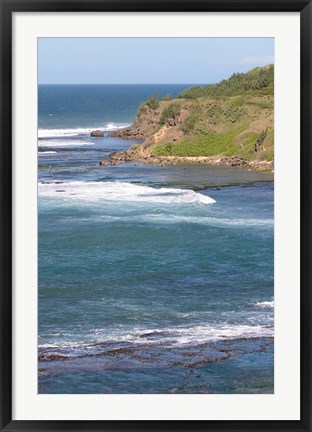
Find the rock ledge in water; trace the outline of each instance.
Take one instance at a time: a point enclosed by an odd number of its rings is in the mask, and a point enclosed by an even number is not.
[[[101,130],[93,130],[95,131],[91,131],[91,137],[104,137],[104,132]]]

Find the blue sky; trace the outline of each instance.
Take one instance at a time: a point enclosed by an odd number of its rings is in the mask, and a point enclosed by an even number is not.
[[[38,84],[90,84],[167,83],[214,83],[228,77],[235,72],[245,72],[255,67],[274,63],[274,38],[269,38],[38,38]]]

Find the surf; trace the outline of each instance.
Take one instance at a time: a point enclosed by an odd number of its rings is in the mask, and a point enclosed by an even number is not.
[[[87,201],[89,202],[110,201],[170,204],[214,204],[215,200],[207,196],[193,190],[163,187],[159,188],[118,181],[98,182],[73,181],[71,182],[64,182],[60,185],[59,183],[39,183],[39,192],[40,196],[51,197],[60,195],[59,190],[62,189],[62,198]]]
[[[96,126],[88,127],[67,128],[43,129],[38,129],[38,138],[62,137],[70,137],[77,136],[81,135],[82,136],[90,134],[94,130],[98,129],[104,131],[112,131],[117,130],[131,125],[128,123],[118,123],[108,122],[108,123]]]

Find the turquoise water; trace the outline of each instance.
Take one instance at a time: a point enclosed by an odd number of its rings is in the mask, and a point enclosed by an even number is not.
[[[39,238],[39,393],[273,393],[274,282],[273,277],[274,187],[272,174],[254,172],[247,169],[186,165],[160,167],[133,163],[102,167],[97,164],[113,151],[128,148],[133,142],[115,138],[92,138],[76,117],[74,108],[59,121],[47,124],[44,112],[38,144]],[[124,85],[113,91],[105,85],[101,91],[107,99],[105,119],[115,125],[132,121],[109,107],[116,103],[116,93],[125,106]],[[84,92],[76,86],[76,98],[83,98]],[[129,106],[135,106],[136,97],[130,94]],[[50,107],[60,99],[54,96],[48,100]],[[102,115],[94,107],[94,117]],[[73,92],[73,85],[67,91]]]

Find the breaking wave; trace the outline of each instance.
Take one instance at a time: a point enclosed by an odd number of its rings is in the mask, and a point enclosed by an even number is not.
[[[39,195],[53,197],[57,196],[68,199],[81,200],[88,202],[111,201],[139,202],[156,203],[173,204],[171,203],[184,204],[194,203],[209,204],[216,202],[212,198],[192,190],[184,189],[167,188],[163,187],[158,189],[148,186],[134,184],[126,182],[90,182],[76,181],[76,182],[50,183],[39,183]]]
[[[107,123],[109,124],[98,126],[99,127],[77,128],[55,129],[38,129],[38,138],[59,137],[67,137],[83,135],[90,134],[91,131],[98,129],[104,131],[112,131],[129,126],[129,124],[124,124],[116,123],[118,124],[111,123]]]
[[[220,341],[231,341],[245,339],[270,338],[274,338],[274,328],[271,326],[230,324],[225,324],[203,325],[195,326],[187,328],[181,327],[150,329],[135,328],[129,333],[123,332],[116,334],[107,335],[107,329],[95,329],[93,333],[88,335],[88,338],[91,343],[86,343],[75,341],[75,338],[68,338],[66,343],[64,339],[60,340],[57,337],[54,342],[39,345],[39,351],[49,349],[50,352],[60,349],[69,356],[75,356],[87,352],[92,355],[100,352],[109,345],[111,348],[120,344],[129,344],[133,346],[148,345],[164,345],[172,347],[187,346],[195,346],[212,343]]]
[[[256,307],[265,308],[274,308],[274,300],[270,301],[257,302],[255,305]]]
[[[40,140],[39,143],[39,148],[46,147],[54,148],[55,147],[61,147],[59,148],[67,147],[71,147],[90,146],[94,146],[95,144],[94,142],[80,141],[72,141],[70,140],[66,141],[54,140],[48,139],[50,140]]]

